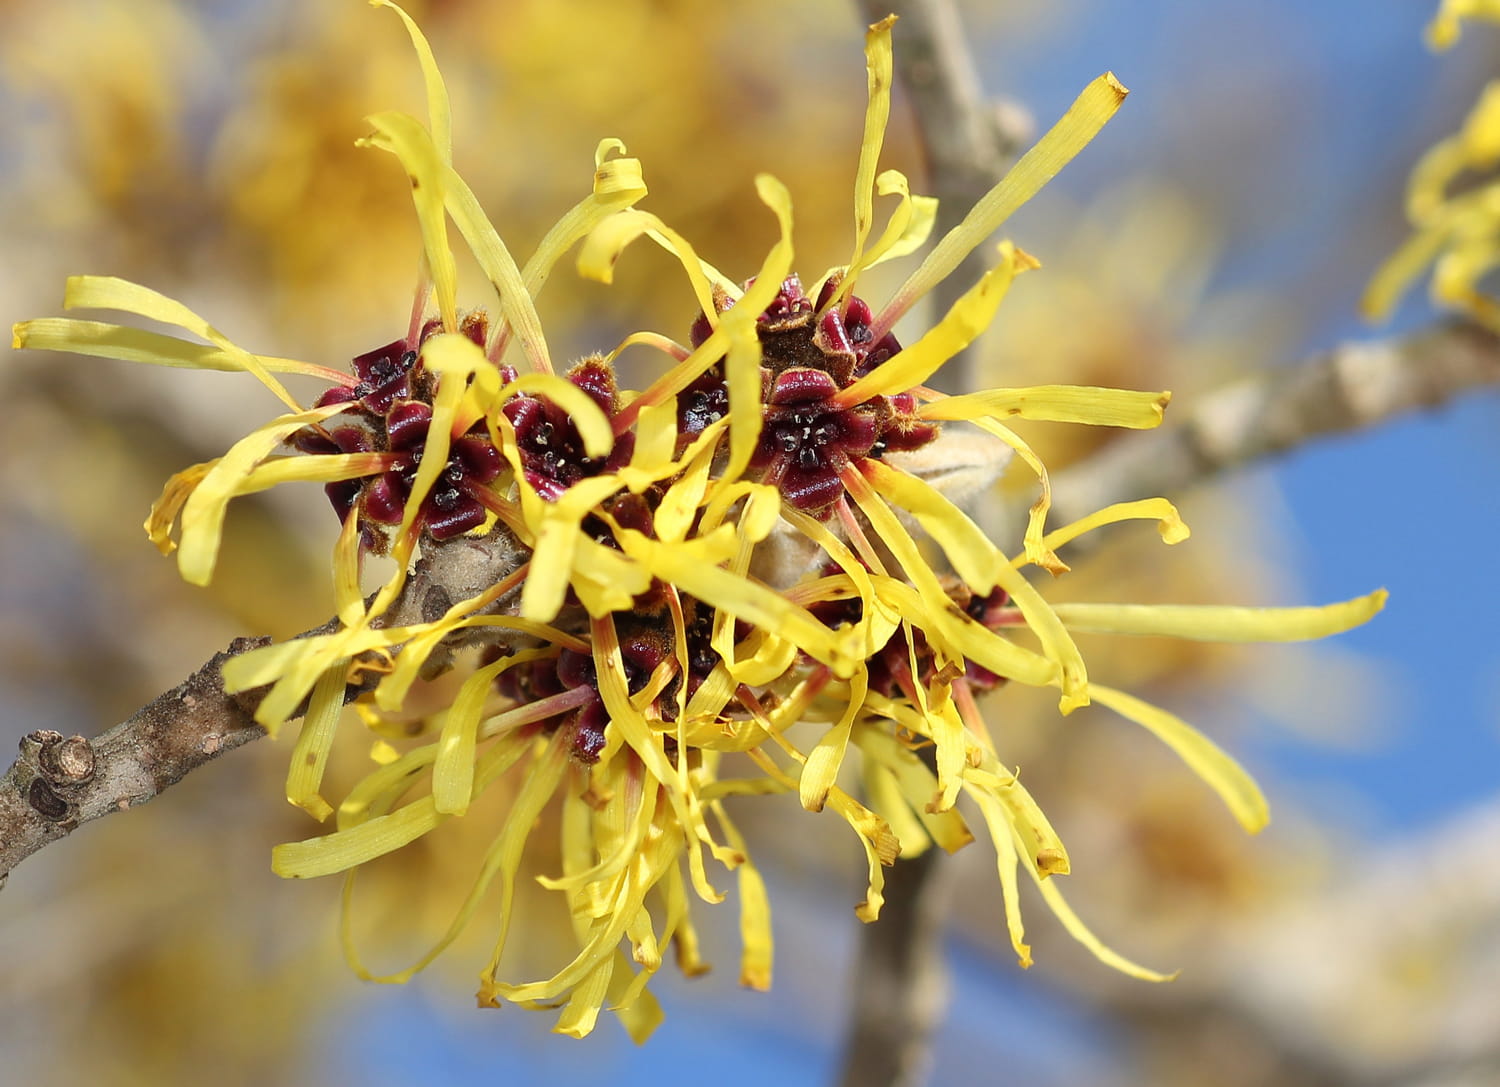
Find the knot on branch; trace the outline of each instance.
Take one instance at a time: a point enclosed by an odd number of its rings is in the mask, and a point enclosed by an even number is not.
[[[95,771],[95,753],[91,742],[82,736],[65,737],[55,730],[37,730],[23,737],[20,744],[21,765],[30,781],[18,782],[30,807],[47,822],[63,822],[74,813],[75,804],[69,795],[93,780]]]

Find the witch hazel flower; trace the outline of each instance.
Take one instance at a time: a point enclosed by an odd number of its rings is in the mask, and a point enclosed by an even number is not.
[[[449,946],[494,892],[495,944],[480,973],[478,1002],[558,1010],[558,1031],[582,1037],[607,1007],[639,1041],[661,1020],[647,985],[670,951],[685,975],[704,972],[694,907],[722,902],[726,874],[738,885],[742,983],[768,988],[775,963],[770,903],[749,844],[723,805],[733,795],[844,821],[869,872],[860,920],[879,918],[886,867],[934,846],[956,852],[983,834],[996,851],[1000,906],[1019,961],[1030,963],[1017,887],[1023,872],[1070,933],[1106,963],[1142,979],[1166,978],[1104,946],[1059,891],[1071,863],[1065,846],[990,734],[978,696],[1017,684],[1055,689],[1061,714],[1096,701],[1152,732],[1184,760],[1252,833],[1269,818],[1260,789],[1228,755],[1178,717],[1093,679],[1072,636],[1079,631],[1241,641],[1322,638],[1366,621],[1383,606],[1383,592],[1324,607],[1273,609],[1048,602],[1025,568],[1067,573],[1058,550],[1102,525],[1144,519],[1171,545],[1188,537],[1177,511],[1162,498],[1115,505],[1052,529],[1046,465],[1008,424],[1015,419],[1138,428],[1158,425],[1170,394],[1055,385],[942,395],[927,382],[987,327],[1014,280],[1038,262],[1004,241],[990,270],[922,333],[896,338],[894,325],[1090,141],[1125,99],[1113,75],[1102,76],[880,305],[856,292],[868,268],[913,254],[927,242],[936,208],[897,171],[876,172],[891,100],[893,16],[869,28],[865,48],[870,91],[854,188],[854,243],[848,261],[806,281],[794,269],[791,195],[771,176],[755,179],[777,238],[749,277],[725,276],[662,219],[636,206],[647,195],[640,166],[615,139],[599,144],[592,187],[518,264],[451,163],[449,99],[426,38],[399,7],[375,0],[403,18],[427,81],[429,118],[377,113],[363,145],[394,155],[406,172],[423,241],[423,274],[405,335],[354,360],[352,373],[250,353],[176,301],[120,279],[74,277],[64,306],[119,310],[184,328],[201,342],[71,317],[18,324],[16,345],[254,375],[287,409],[215,460],[174,476],[147,521],[148,534],[195,584],[211,578],[229,501],[292,480],[323,484],[343,528],[334,544],[337,628],[241,654],[223,667],[228,690],[263,689],[255,718],[272,731],[300,717],[286,796],[333,829],[274,850],[273,868],[291,879],[346,874],[346,926],[356,871],[461,818],[489,791],[510,788],[510,805],[447,929],[415,964],[381,975],[345,945],[360,976],[404,982]],[[647,330],[557,373],[535,304],[549,273],[576,247],[579,273],[608,284],[627,249],[642,238],[664,247],[683,267],[685,343]],[[559,812],[559,867],[538,877],[573,919],[575,942],[551,977],[514,981],[505,961],[517,895],[542,813]],[[1013,554],[988,538],[952,497],[953,475],[996,477],[1011,455],[1037,477],[1038,495]],[[323,772],[352,682],[359,721],[375,734],[374,768],[344,796],[325,799]],[[415,616],[396,607],[419,559],[429,567],[465,548],[503,556],[479,583],[450,584]],[[493,289],[489,312],[461,311],[450,228],[455,226]],[[613,363],[627,349],[656,352],[662,369],[644,390],[620,389]],[[283,372],[325,379],[330,389],[305,408],[279,382]],[[391,575],[369,598],[360,593],[360,565],[368,554],[389,556]],[[443,670],[454,674],[437,712],[412,696]],[[874,233],[876,196],[896,198],[884,229]],[[860,786],[841,786],[845,763],[859,764]]]

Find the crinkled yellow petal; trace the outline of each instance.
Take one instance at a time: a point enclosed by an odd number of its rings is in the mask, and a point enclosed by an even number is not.
[[[15,324],[13,328],[13,348],[59,351],[154,365],[225,372],[252,372],[245,363],[242,352],[231,351],[217,345],[201,344],[154,332],[103,322],[66,318],[41,318]],[[352,386],[357,380],[347,373],[296,360],[268,356],[252,355],[266,372],[300,374],[319,378],[337,385]]]
[[[263,491],[287,482],[333,482],[359,478],[379,473],[390,466],[391,459],[389,454],[366,452],[360,453],[278,457],[262,462],[244,476],[234,492],[237,497]]]
[[[887,821],[901,845],[899,857],[904,861],[921,855],[931,846],[932,840],[915,813],[914,808],[903,795],[897,777],[890,768],[866,757],[861,762],[861,774],[866,800],[874,811]]]
[[[302,410],[299,404],[276,378],[272,377],[258,357],[236,345],[202,318],[182,304],[146,287],[116,277],[72,276],[66,282],[63,306],[67,309],[80,308],[116,309],[181,327],[212,343],[255,377],[295,413]]]
[[[757,194],[777,217],[779,235],[762,264],[755,281],[722,319],[729,341],[725,367],[729,398],[730,457],[721,477],[728,483],[734,483],[745,470],[758,442],[763,418],[760,363],[761,349],[754,323],[772,300],[791,270],[793,258],[792,234],[793,224],[790,194],[782,183],[770,175],[762,174],[756,176]]]
[[[524,287],[533,299],[537,296],[557,261],[575,244],[589,233],[605,218],[645,197],[647,193],[639,159],[624,156],[625,146],[619,139],[608,138],[600,141],[595,153],[595,173],[592,193],[567,212],[546,234],[523,270]],[[617,151],[621,157],[609,157]]]
[[[915,754],[884,729],[865,727],[856,730],[854,738],[862,753],[866,767],[880,767],[890,774],[904,806],[914,813],[925,833],[947,852],[954,853],[974,839],[962,816],[955,808],[933,812],[929,802],[938,791],[936,775]],[[903,856],[907,856],[907,839],[892,822],[893,829],[902,842]],[[892,815],[882,812],[889,821]]]
[[[338,720],[344,704],[345,676],[346,669],[342,661],[324,672],[313,689],[308,712],[293,750],[286,783],[286,796],[289,801],[323,822],[334,810],[319,793]]]
[[[879,195],[896,195],[901,199],[880,239],[867,250],[862,260],[862,267],[868,268],[912,253],[926,243],[935,224],[938,205],[937,198],[912,194],[907,177],[898,170],[886,170],[876,180],[876,190]]]
[[[1017,871],[1019,860],[1009,821],[1004,808],[995,797],[979,790],[972,790],[972,794],[984,820],[997,856],[997,869],[1009,936],[1021,968],[1029,968],[1032,964],[1030,949],[1024,938],[1025,933],[1019,898]]]
[[[1421,224],[1429,221],[1445,202],[1449,183],[1467,167],[1467,155],[1462,140],[1455,136],[1441,141],[1428,150],[1414,166],[1408,182],[1406,197],[1406,213],[1412,224]]]
[[[458,329],[456,296],[457,284],[456,262],[448,241],[445,207],[449,169],[431,134],[415,118],[401,112],[389,111],[366,118],[377,131],[374,135],[357,140],[357,145],[375,147],[394,154],[408,175],[428,266],[431,272],[444,331],[454,332]]]
[[[342,895],[341,938],[346,958],[357,975],[365,980],[401,984],[426,967],[461,934],[476,911],[501,863],[497,860],[511,843],[514,834],[507,836],[511,823],[509,816],[506,825],[487,852],[481,870],[442,937],[419,960],[401,971],[385,975],[375,975],[364,966],[356,949],[351,928],[355,871],[347,873]],[[535,743],[534,736],[523,734],[502,737],[485,753],[477,780],[481,790],[512,767]],[[535,802],[532,793],[544,793],[540,802],[544,806],[560,775],[549,773],[549,764],[538,759],[539,770],[527,778],[511,814],[521,807],[523,796],[528,806]],[[565,765],[566,748],[555,741],[551,759],[560,766]],[[429,764],[436,745],[429,745],[406,757],[425,755]],[[345,804],[340,810],[340,826],[344,825]],[[528,834],[532,824],[528,822],[519,832]],[[502,925],[508,921],[509,909],[502,913]],[[398,793],[406,787],[398,782],[394,792]]]
[[[273,644],[239,654],[224,663],[223,670],[226,692],[234,694],[279,680],[296,662],[321,651],[344,632],[335,634],[311,636]]]
[[[989,326],[1016,273],[1035,264],[1007,241],[1000,246],[1001,259],[978,283],[958,299],[939,322],[911,344],[836,395],[835,402],[847,406],[859,404],[876,396],[900,393],[923,384],[947,361],[969,344]]]
[[[1059,122],[974,206],[962,222],[945,236],[878,315],[872,330],[876,338],[885,334],[914,303],[955,270],[970,252],[982,244],[1011,214],[1033,196],[1089,142],[1118,109],[1128,92],[1111,73],[1105,73],[1086,87]]]
[[[1071,936],[1103,963],[1131,977],[1152,982],[1167,982],[1175,979],[1178,973],[1163,974],[1140,965],[1114,951],[1102,942],[1082,921],[1064,899],[1056,881],[1041,878],[1033,867],[1026,866],[1026,870],[1033,876],[1046,903]]]
[[[996,674],[1030,686],[1048,686],[1058,683],[1059,669],[1055,661],[1016,644],[967,617],[955,614],[945,605],[940,612],[932,610],[926,598],[914,588],[888,577],[877,582],[877,589],[886,600],[932,638],[934,631],[940,639],[950,643],[958,655],[970,659]]]
[[[962,785],[961,774],[967,764],[967,739],[962,722],[950,698],[935,699],[918,688],[919,697],[934,704],[920,707],[927,723],[927,733],[935,743],[938,788],[924,806],[937,813],[952,810]]]
[[[619,881],[619,888],[612,900],[610,913],[592,922],[585,944],[576,957],[554,976],[543,981],[519,985],[495,983],[491,987],[493,993],[516,1002],[549,1000],[575,987],[590,973],[601,958],[612,954],[628,927],[641,909],[645,895],[661,877],[666,867],[677,859],[677,850],[670,848],[670,843],[660,842],[657,847],[643,851],[635,860],[630,873]]]
[[[171,537],[170,533],[184,504],[209,473],[219,462],[215,460],[194,465],[175,474],[168,480],[161,495],[153,505],[143,526],[150,540],[162,555],[169,555],[177,548],[177,544]]]
[[[1043,539],[1043,545],[1049,550],[1058,548],[1087,533],[1105,525],[1136,519],[1158,519],[1158,533],[1166,544],[1175,544],[1186,540],[1190,534],[1188,527],[1181,519],[1175,507],[1164,498],[1152,498],[1132,502],[1116,503],[1049,533]],[[1028,560],[1023,556],[1017,556],[1011,564],[1018,567]]]
[[[1493,232],[1490,223],[1484,223],[1479,237],[1462,237],[1439,257],[1434,266],[1430,292],[1436,302],[1468,311],[1470,315],[1493,330],[1500,327],[1500,304],[1479,288],[1480,282],[1491,270],[1500,265],[1500,237]],[[1496,189],[1496,196],[1500,198],[1500,189]]]
[[[720,478],[728,484],[739,481],[757,447],[763,420],[762,395],[761,346],[754,322],[732,312],[720,324],[729,339],[729,345],[724,364],[729,397],[730,455]]]
[[[851,680],[845,708],[838,722],[822,736],[808,754],[802,770],[799,793],[803,808],[813,812],[822,811],[842,765],[854,724],[861,711],[868,688],[868,670],[861,666],[855,672]]]
[[[781,594],[757,582],[708,563],[683,560],[688,556],[678,549],[665,547],[658,542],[640,539],[625,545],[627,554],[637,559],[657,577],[675,584],[679,590],[747,623],[772,631],[844,677],[852,674],[858,662],[850,655],[847,635],[829,630],[805,609],[790,602]]]
[[[667,759],[660,739],[652,734],[641,714],[630,703],[623,662],[612,618],[604,617],[591,620],[599,693],[610,716],[611,729],[619,734],[646,766],[646,770],[664,784],[675,815],[690,845],[686,852],[695,889],[705,901],[717,903],[725,896],[709,883],[698,842],[714,844],[705,822],[701,804],[692,788],[692,779]]]
[[[722,803],[714,801],[710,806],[731,847],[744,854],[745,860],[736,870],[740,907],[740,932],[742,948],[739,984],[758,991],[769,991],[772,981],[774,954],[770,903],[764,880],[749,857],[744,838],[730,819]]]
[[[383,652],[406,641],[423,628],[400,627],[372,629],[365,625],[369,617],[361,617],[360,625],[324,635],[306,637],[267,646],[238,655],[224,663],[223,674],[226,692],[235,693],[271,683],[273,687],[262,699],[256,711],[256,720],[269,728],[290,718],[324,670],[340,659],[351,659],[370,651]]]
[[[615,550],[583,536],[575,544],[572,587],[590,616],[598,619],[612,612],[631,610],[633,598],[648,590],[652,575],[645,567]]]
[[[444,174],[444,189],[447,208],[497,295],[505,327],[515,333],[531,366],[539,373],[550,374],[552,367],[540,318],[536,310],[533,298],[514,259],[472,191],[459,175],[450,167]],[[491,341],[497,343],[505,333],[499,324],[491,332]]]
[[[452,162],[452,130],[450,102],[446,87],[428,41],[415,21],[400,7],[389,0],[370,0],[371,6],[384,7],[394,10],[404,23],[418,58],[425,85],[432,139],[442,162]]]
[[[1065,847],[1043,811],[1016,775],[1004,768],[990,751],[980,753],[980,766],[967,768],[963,774],[966,791],[975,796],[985,793],[994,797],[1001,804],[1020,858],[1042,878],[1070,873],[1070,861]]]
[[[510,655],[478,669],[466,679],[447,710],[443,727],[438,740],[432,775],[432,796],[436,810],[442,814],[464,815],[473,794],[477,732],[482,711],[497,676],[512,667],[539,658],[542,654],[524,652]]]
[[[602,883],[614,877],[630,863],[650,834],[661,783],[647,774],[644,783],[640,774],[620,775],[613,788],[613,796],[605,809],[605,816],[614,816],[619,825],[609,834],[604,833],[607,820],[603,817],[596,818],[596,828],[588,835],[600,857],[596,863],[572,871],[560,878],[537,876],[538,883],[549,890],[580,890],[593,883]]]
[[[514,897],[517,878],[526,844],[543,810],[556,792],[570,760],[570,741],[564,729],[554,733],[543,755],[532,764],[508,813],[503,828],[490,848],[475,887],[475,900],[495,875],[500,876],[500,898],[499,905],[500,929],[482,978],[480,997],[482,1004],[493,983],[494,973],[503,955],[514,914]]]
[[[1045,543],[1045,520],[1051,505],[1051,489],[1050,478],[1045,465],[1029,444],[1008,428],[991,418],[973,419],[975,425],[999,438],[1011,447],[1020,458],[1038,476],[1039,496],[1028,512],[1028,522],[1023,535],[1023,546],[1027,561],[1036,564],[1056,576],[1070,569]]]
[[[616,433],[622,433],[634,423],[640,412],[650,405],[668,403],[708,369],[722,358],[728,349],[729,337],[722,328],[716,328],[701,344],[681,358],[669,369],[657,377],[648,388],[625,404],[615,415],[613,425]],[[618,351],[643,334],[638,334],[623,341]]]
[[[535,534],[534,550],[528,576],[522,590],[521,613],[523,618],[540,622],[550,622],[562,607],[567,589],[576,576],[577,552],[585,542],[580,526],[583,517],[601,501],[622,488],[618,476],[598,476],[580,480],[556,503],[542,504],[540,523],[532,522],[530,526]]]
[[[378,615],[394,596],[405,576],[405,562],[416,542],[415,526],[423,505],[440,476],[446,471],[457,416],[469,391],[468,377],[495,370],[480,348],[466,336],[455,332],[446,332],[431,337],[422,345],[421,354],[424,366],[440,376],[421,460],[411,484],[397,532],[398,547],[394,555],[398,560],[396,573],[383,589],[371,611]]]
[[[869,572],[849,548],[820,522],[788,505],[780,512],[786,521],[822,548],[823,552],[838,565],[850,579],[862,604],[861,615],[854,628],[865,632],[860,651],[867,659],[885,646],[900,623],[901,614],[876,592]]]
[[[355,626],[364,614],[364,602],[360,578],[362,561],[360,518],[359,509],[352,507],[345,519],[333,553],[332,571],[337,615],[345,626]]]
[[[1013,416],[1031,420],[1065,422],[1144,429],[1154,428],[1162,422],[1164,410],[1171,397],[1170,392],[1148,392],[1080,386],[1051,385],[1013,389],[995,389],[938,399],[924,405],[919,413],[923,418],[937,420],[971,419],[982,416],[999,419]]]
[[[799,651],[797,645],[768,631],[757,629],[736,645],[733,640],[734,623],[716,624],[712,645],[721,657],[721,665],[735,684],[743,684],[755,688],[769,685],[784,676],[797,660]]]
[[[388,812],[411,787],[417,776],[431,764],[436,755],[436,745],[428,744],[383,762],[356,783],[339,805],[336,823],[337,829],[346,829]]]
[[[207,585],[215,567],[228,502],[240,492],[239,488],[259,463],[288,437],[305,426],[323,421],[343,410],[344,405],[332,405],[290,415],[284,415],[256,429],[238,442],[209,468],[182,507],[180,544],[178,559],[181,576],[191,584]]]
[[[922,628],[930,637],[939,634],[978,662],[985,642],[975,634],[986,629],[956,610],[905,528],[886,505],[886,497],[908,509],[947,552],[962,574],[975,575],[976,588],[999,585],[1010,594],[1049,658],[1056,662],[1061,694],[1060,709],[1065,714],[1088,703],[1087,673],[1080,652],[1052,609],[1029,582],[1006,563],[973,522],[926,483],[870,459],[862,467],[869,479],[854,469],[843,474],[846,486],[881,538],[892,551],[914,583],[932,623]]]
[[[601,958],[572,991],[553,1031],[570,1037],[581,1038],[591,1033],[595,1026],[613,978],[617,959],[624,966],[623,952]],[[630,972],[622,969],[622,973],[628,978]]]
[[[400,848],[427,833],[446,817],[436,812],[430,796],[418,800],[391,813],[379,816],[345,830],[305,841],[278,845],[272,851],[272,870],[284,878],[310,878],[337,873],[367,862]]]
[[[962,511],[926,482],[870,457],[859,465],[859,470],[869,482],[875,493],[908,512],[943,551],[961,580],[978,595],[986,595],[995,587],[1001,555],[982,530]]]
[[[675,402],[666,402],[648,405],[640,411],[635,428],[635,443],[629,464],[620,473],[631,491],[638,494],[662,477],[657,473],[674,471],[677,466],[674,462],[677,437],[677,410]]]
[[[685,457],[686,464],[678,477],[668,488],[656,510],[652,525],[659,539],[675,542],[686,539],[693,526],[710,483],[710,473],[716,452],[715,444],[703,447],[694,455]],[[659,477],[665,471],[671,471],[675,466],[669,461],[653,468],[650,474]],[[675,435],[675,422],[665,432]]]
[[[900,853],[900,844],[885,820],[840,789],[836,787],[829,790],[827,805],[842,816],[856,832],[867,855],[868,875],[866,898],[856,908],[856,917],[867,923],[877,920],[883,905],[884,868],[893,864]]]
[[[629,1003],[623,1003],[614,995],[613,988],[608,998],[610,1008],[635,1044],[640,1045],[646,1042],[664,1020],[665,1016],[661,1006],[649,991],[643,989],[633,995]],[[623,953],[616,953],[617,966],[615,980],[619,982],[628,977],[628,971],[619,965],[624,963]],[[683,970],[685,976],[694,976],[691,971]]]
[[[1201,605],[1144,605],[1073,603],[1055,605],[1053,611],[1069,629],[1098,633],[1161,635],[1195,640],[1233,642],[1277,642],[1310,640],[1331,636],[1367,622],[1382,609],[1389,594],[1383,588],[1362,597],[1319,607],[1244,607]]]
[[[868,27],[865,39],[865,52],[867,72],[867,107],[854,188],[855,240],[847,273],[830,304],[830,308],[841,304],[852,288],[863,261],[866,243],[873,224],[873,186],[890,110],[893,76],[893,52],[891,42],[891,28],[897,19],[891,15]]]
[[[670,228],[656,215],[635,209],[620,211],[601,220],[585,239],[577,259],[578,272],[582,277],[606,284],[612,284],[614,266],[625,249],[642,236],[649,235],[662,240],[664,248],[677,257],[687,276],[701,310],[713,324],[717,322],[717,312],[714,306],[710,281],[696,252],[688,241]]]
[[[1121,691],[1095,684],[1090,687],[1097,701],[1150,731],[1182,758],[1184,762],[1218,794],[1242,826],[1251,834],[1259,831],[1269,822],[1269,807],[1258,786],[1236,761],[1205,736],[1180,718]]]

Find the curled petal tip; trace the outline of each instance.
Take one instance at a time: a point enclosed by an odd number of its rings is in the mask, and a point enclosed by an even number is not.
[[[1129,89],[1121,83],[1112,71],[1106,71],[1103,76],[1107,86],[1114,91],[1117,97],[1117,102],[1122,102],[1129,93]]]

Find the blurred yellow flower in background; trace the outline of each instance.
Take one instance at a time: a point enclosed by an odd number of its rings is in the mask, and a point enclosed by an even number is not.
[[[1465,312],[1491,329],[1500,332],[1500,303],[1480,286],[1484,277],[1500,263],[1500,182],[1493,177],[1500,160],[1500,79],[1488,83],[1459,132],[1437,143],[1426,152],[1411,171],[1406,194],[1406,216],[1415,233],[1379,269],[1369,285],[1362,306],[1370,319],[1387,318],[1410,284],[1430,266],[1432,270],[1431,297],[1437,304]],[[1484,0],[1445,0],[1428,29],[1428,40],[1434,49],[1445,50],[1459,40],[1461,20],[1469,18],[1500,22],[1500,6]]]

